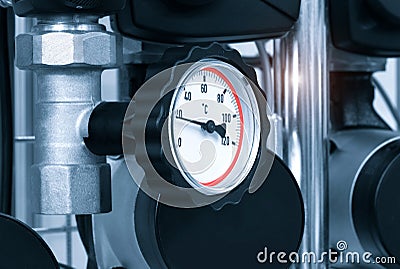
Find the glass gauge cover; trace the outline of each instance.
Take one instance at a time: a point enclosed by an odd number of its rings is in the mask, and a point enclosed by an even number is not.
[[[197,190],[206,195],[213,195],[225,193],[233,189],[245,180],[254,165],[260,145],[260,114],[254,90],[254,84],[235,67],[225,62],[214,59],[206,59],[195,63],[188,69],[179,82],[178,86],[173,95],[169,113],[168,126],[169,141],[173,158],[177,168],[188,183]]]

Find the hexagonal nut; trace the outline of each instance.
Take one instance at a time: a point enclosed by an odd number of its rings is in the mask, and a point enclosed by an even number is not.
[[[96,31],[98,32],[54,32],[32,33],[19,35],[16,40],[16,63],[19,68],[24,69],[29,69],[38,66],[63,66],[76,65],[93,66],[105,68],[110,68],[118,66],[121,62],[122,57],[121,46],[121,37],[109,32]]]
[[[32,209],[35,213],[46,214],[87,214],[106,213],[111,211],[111,172],[109,164],[79,165],[60,165],[44,164],[42,165],[36,165],[32,166],[32,180],[31,182],[33,199],[32,204]]]

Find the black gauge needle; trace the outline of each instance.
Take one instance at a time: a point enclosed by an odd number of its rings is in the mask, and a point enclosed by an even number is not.
[[[216,132],[222,137],[220,138],[224,138],[226,135],[226,124],[224,123],[216,126],[215,127],[215,132]]]
[[[226,124],[224,123],[219,125],[215,125],[215,123],[213,120],[209,120],[206,122],[202,122],[194,120],[181,117],[177,117],[177,119],[179,119],[198,125],[203,129],[207,131],[207,132],[211,134],[215,132],[219,134],[222,137],[220,138],[224,138],[226,134]]]
[[[206,124],[205,123],[194,120],[181,117],[177,117],[177,119],[178,119],[189,122],[194,124],[199,125],[202,127]]]

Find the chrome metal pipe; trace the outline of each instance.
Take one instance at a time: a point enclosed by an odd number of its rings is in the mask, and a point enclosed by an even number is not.
[[[35,164],[32,168],[32,188],[36,198],[33,204],[37,212],[48,214],[74,214],[107,212],[111,209],[109,205],[106,209],[102,205],[102,199],[109,199],[110,177],[110,169],[106,162],[105,157],[96,156],[89,151],[83,142],[85,119],[100,100],[100,72],[78,69],[66,70],[37,70],[38,92],[35,107],[36,111],[35,116],[36,121],[35,128]],[[102,197],[103,192],[106,196]]]
[[[116,67],[121,61],[121,39],[113,33],[106,32],[104,27],[97,23],[97,18],[90,16],[62,16],[39,18],[38,24],[34,26],[31,33],[19,35],[16,40],[16,63],[19,68],[32,70],[36,73],[37,89],[34,118],[35,122],[34,134],[35,138],[35,160],[32,169],[33,210],[37,213],[46,214],[92,214],[109,212],[111,208],[111,180],[110,169],[105,157],[97,156],[90,152],[86,147],[83,140],[88,134],[88,120],[91,112],[101,100],[101,74],[104,69]]]
[[[275,41],[275,57],[276,61],[275,78],[278,87],[277,91],[282,91],[283,96],[282,103],[277,105],[278,113],[283,118],[284,134],[284,159],[287,163],[298,180],[303,194],[306,212],[305,229],[300,253],[307,252],[315,252],[317,257],[328,250],[327,204],[328,154],[328,98],[327,43],[325,7],[325,0],[303,0],[301,5],[300,18],[296,25],[294,30],[281,40]],[[327,259],[322,263],[318,264],[312,263],[301,263],[294,266],[297,268],[327,268]]]

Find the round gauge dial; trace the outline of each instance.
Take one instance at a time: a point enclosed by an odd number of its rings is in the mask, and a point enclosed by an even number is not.
[[[225,62],[213,59],[205,59],[194,64],[186,71],[173,95],[170,109],[169,126],[169,139],[173,157],[177,167],[185,179],[192,187],[205,194],[212,195],[228,192],[245,180],[255,161],[259,149],[260,137],[260,115],[256,99],[251,82],[235,67]]]

